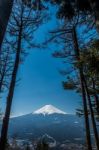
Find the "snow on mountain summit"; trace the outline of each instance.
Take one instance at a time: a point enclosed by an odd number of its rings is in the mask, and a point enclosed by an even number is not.
[[[45,106],[33,112],[33,114],[41,114],[45,115],[48,114],[48,115],[57,113],[58,114],[67,114],[63,111],[62,111],[59,109],[51,105],[45,105]]]

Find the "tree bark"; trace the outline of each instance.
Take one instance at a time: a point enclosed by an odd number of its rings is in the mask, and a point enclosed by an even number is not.
[[[87,104],[86,93],[85,88],[83,82],[83,72],[80,70],[79,69],[80,74],[80,78],[82,93],[83,106],[84,114],[85,122],[86,136],[87,149],[90,150],[92,150],[91,142],[90,129],[89,121],[88,112]]]
[[[84,113],[85,123],[86,137],[87,148],[88,150],[92,150],[91,140],[90,131],[89,119],[88,114],[87,101],[86,97],[86,93],[84,83],[83,76],[84,76],[82,67],[79,67],[79,73],[81,85],[82,93],[82,97],[83,105]],[[78,42],[76,30],[76,27],[74,27],[73,30],[73,39],[74,43],[75,55],[78,62],[80,61],[80,54]]]
[[[89,106],[90,110],[92,123],[94,135],[95,137],[95,139],[97,150],[99,150],[99,140],[98,133],[96,125],[96,123],[93,110],[92,106],[91,99],[88,88],[87,83],[87,82],[84,77],[84,82],[85,86],[88,99]]]
[[[7,26],[10,15],[12,8],[13,4],[13,0],[0,0],[0,50],[1,52],[1,48],[3,40]]]

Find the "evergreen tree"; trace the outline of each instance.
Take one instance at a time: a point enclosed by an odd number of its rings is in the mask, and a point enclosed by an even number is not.
[[[18,71],[22,57],[23,56],[25,55],[25,51],[23,51],[23,46],[25,46],[24,49],[27,47],[24,45],[23,44],[24,41],[28,43],[26,44],[30,46],[36,46],[33,42],[33,32],[37,29],[39,25],[42,21],[42,18],[40,13],[34,13],[34,10],[29,7],[28,7],[21,2],[19,3],[20,2],[16,3],[15,1],[15,4],[13,8],[11,19],[9,23],[8,32],[13,36],[13,40],[12,37],[10,42],[13,47],[13,45],[14,44],[13,50],[15,50],[15,55],[14,60],[15,58],[13,69],[12,71],[10,84],[7,99],[7,103],[5,113],[3,120],[2,128],[1,132],[0,147],[3,150],[5,150],[6,143],[7,137],[8,128],[10,115],[12,103],[13,98],[15,89],[16,82]],[[11,42],[12,40],[13,42],[13,44]]]
[[[83,67],[82,63],[80,63],[81,61],[81,53],[79,44],[78,35],[78,26],[82,23],[80,22],[86,23],[84,22],[88,23],[88,20],[85,19],[85,21],[81,18],[87,15],[86,14],[82,14],[82,10],[81,12],[77,4],[75,5],[74,1],[72,2],[63,0],[61,3],[59,0],[59,5],[60,5],[58,13],[58,17],[64,19],[65,25],[63,26],[64,28],[56,32],[59,33],[57,32],[62,33],[58,35],[57,33],[56,37],[61,35],[62,39],[65,39],[62,36],[63,35],[66,34],[68,38],[68,32],[69,34],[71,31],[72,36],[71,38],[73,43],[74,54],[72,53],[74,56],[75,63],[79,65],[76,67],[79,73],[80,85],[80,89],[81,87],[83,101],[85,121],[86,131],[86,135],[88,150],[92,149],[91,142],[90,132],[90,128],[88,118],[88,111],[87,104],[88,102],[89,106],[92,122],[95,138],[96,143],[97,147],[97,150],[99,149],[98,138],[98,131],[97,131],[95,119],[93,110],[92,105],[91,98],[89,93],[88,84],[84,74]],[[60,56],[64,58],[68,55],[68,54],[64,52],[64,54]],[[66,25],[67,23],[70,27],[66,29]],[[69,87],[73,88],[73,86],[69,84]],[[63,43],[66,44],[66,42]],[[69,55],[71,53],[70,51]],[[66,50],[66,45],[65,48]],[[53,33],[55,33],[54,31]],[[87,27],[87,24],[86,25]],[[71,27],[71,30],[70,29]],[[66,38],[66,35],[65,36]]]

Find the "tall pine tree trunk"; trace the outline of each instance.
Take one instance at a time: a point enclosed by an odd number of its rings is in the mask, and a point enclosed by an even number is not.
[[[1,48],[3,40],[5,33],[9,18],[12,8],[13,4],[13,0],[0,0],[0,50],[1,52]]]
[[[94,116],[94,112],[92,106],[91,99],[88,88],[87,83],[84,77],[84,82],[85,86],[88,99],[89,106],[90,110],[91,117],[93,129],[94,134],[95,138],[95,139],[97,150],[99,150],[99,140],[98,133],[96,125],[95,117]]]
[[[87,104],[86,93],[85,88],[83,82],[83,72],[80,70],[79,69],[80,74],[80,78],[82,93],[83,106],[84,114],[85,122],[86,136],[87,149],[90,150],[92,150],[91,142],[90,129],[89,121],[88,112]]]
[[[19,34],[18,38],[18,42],[16,54],[15,62],[13,70],[12,75],[10,86],[8,94],[6,108],[5,115],[3,121],[1,133],[0,148],[0,150],[5,150],[6,148],[7,136],[9,121],[11,109],[13,97],[15,88],[16,79],[19,66],[20,59],[21,47],[22,33],[22,26],[20,26]]]
[[[88,114],[87,101],[86,97],[86,93],[84,84],[83,75],[84,77],[83,72],[83,70],[81,66],[79,69],[79,73],[81,85],[82,93],[82,97],[84,112],[85,124],[86,136],[87,148],[88,150],[92,150],[91,140],[90,131],[89,119]],[[77,61],[80,61],[80,55],[78,42],[76,30],[76,27],[74,27],[73,30],[73,40],[74,44],[75,54]]]

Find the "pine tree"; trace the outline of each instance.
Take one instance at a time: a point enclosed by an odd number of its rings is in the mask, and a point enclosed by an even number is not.
[[[11,20],[10,20],[8,29],[9,35],[10,33],[13,37],[13,39],[11,39],[13,43],[13,45],[10,40],[10,42],[13,47],[14,44],[13,50],[15,50],[15,58],[13,69],[12,71],[10,84],[7,99],[7,103],[5,113],[3,120],[2,128],[1,132],[0,147],[3,150],[5,150],[6,145],[7,137],[8,128],[10,115],[12,103],[13,98],[15,89],[16,82],[18,71],[22,57],[23,56],[25,55],[25,51],[23,51],[22,43],[23,41],[27,42],[27,45],[32,46],[36,46],[33,42],[32,37],[33,33],[35,30],[39,25],[42,21],[42,17],[39,17],[42,15],[34,14],[34,10],[33,10],[29,7],[28,7],[21,2],[19,3],[20,2],[16,3],[15,1],[15,4],[13,8]],[[23,47],[26,48],[26,47],[27,46]],[[32,32],[32,36],[31,34]]]
[[[60,2],[59,0],[59,5],[60,5],[58,13],[58,17],[64,19],[65,23],[64,28],[59,30],[59,33],[61,33],[60,35],[56,34],[56,39],[58,35],[59,36],[64,39],[62,36],[62,35],[67,34],[67,38],[70,31],[72,34],[72,38],[71,38],[73,42],[74,47],[74,54],[70,52],[68,53],[64,52],[64,54],[61,53],[61,57],[63,58],[67,57],[65,56],[70,54],[73,55],[74,55],[75,61],[78,66],[76,66],[77,69],[79,73],[80,84],[80,88],[81,88],[83,101],[84,111],[85,122],[86,130],[86,134],[87,144],[88,150],[92,149],[91,143],[90,128],[89,124],[87,102],[89,105],[91,115],[92,123],[94,131],[95,139],[97,147],[97,150],[99,149],[98,138],[98,133],[97,131],[95,119],[91,102],[91,98],[89,94],[89,91],[86,79],[84,74],[82,62],[81,64],[81,54],[78,38],[78,34],[77,36],[78,30],[78,26],[80,25],[80,21],[81,22],[85,23],[87,21],[88,23],[88,20],[84,21],[84,20],[82,22],[82,15],[84,19],[83,14],[80,14],[80,10],[82,9],[79,9],[78,5],[73,5],[73,2],[68,1],[64,1]],[[67,85],[68,86],[72,89],[75,88],[75,84],[73,87],[73,85],[70,81],[65,87],[65,89]],[[71,32],[69,27],[68,26],[66,30],[66,23],[70,25],[71,29]],[[55,54],[59,57],[58,53]],[[84,14],[85,16],[87,15],[85,14]],[[65,42],[64,42],[65,44],[67,43]],[[56,32],[51,32],[54,33]],[[66,50],[66,45],[65,48]],[[73,22],[74,20],[74,24]],[[58,29],[57,32],[58,33]],[[73,58],[72,56],[71,58]],[[87,27],[87,24],[86,25]],[[55,39],[55,36],[54,37]]]

